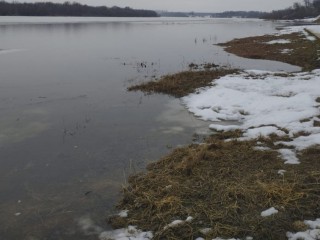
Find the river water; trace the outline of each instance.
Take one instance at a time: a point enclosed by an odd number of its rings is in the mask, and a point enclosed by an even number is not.
[[[256,20],[176,18],[88,18],[0,17],[0,209],[0,240],[23,239],[33,240],[42,239],[97,239],[96,229],[86,229],[85,223],[91,222],[107,230],[106,217],[114,211],[114,206],[120,195],[121,186],[126,184],[128,175],[143,169],[146,164],[159,158],[177,146],[191,143],[209,132],[208,123],[198,120],[186,111],[177,99],[162,95],[147,96],[139,92],[126,92],[128,86],[169,73],[185,70],[190,63],[203,63],[207,62],[234,67],[267,70],[299,70],[295,67],[275,62],[243,59],[224,52],[222,48],[214,45],[235,38],[272,33],[278,24]]]

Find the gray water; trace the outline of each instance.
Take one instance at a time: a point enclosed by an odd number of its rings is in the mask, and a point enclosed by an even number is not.
[[[89,219],[104,230],[108,228],[105,219],[113,212],[116,201],[120,196],[121,185],[126,184],[128,175],[144,169],[147,163],[156,160],[177,146],[192,143],[195,137],[208,133],[208,123],[196,119],[184,109],[179,100],[162,95],[147,96],[139,92],[126,92],[128,86],[169,73],[185,70],[190,63],[203,63],[207,62],[234,67],[268,70],[280,70],[295,71],[297,67],[275,62],[243,59],[224,52],[222,48],[214,45],[235,38],[275,32],[275,23],[254,20],[190,19],[158,18],[154,19],[120,18],[66,18],[0,17],[0,228],[0,240],[23,239],[97,239],[96,229],[81,229],[79,221]]]

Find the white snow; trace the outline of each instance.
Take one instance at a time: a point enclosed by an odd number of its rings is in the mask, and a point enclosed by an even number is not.
[[[149,240],[153,238],[153,236],[152,232],[144,232],[140,230],[139,230],[134,226],[130,226],[127,228],[114,230],[112,231],[107,231],[103,232],[99,235],[99,239],[102,240]]]
[[[306,30],[310,31],[314,33],[320,33],[320,29],[318,25],[302,25],[298,26],[294,26],[286,27],[283,29],[277,34],[276,35],[288,34],[295,33],[300,33],[304,34],[307,39],[311,41],[315,41],[316,39],[315,37],[310,35]]]
[[[123,210],[117,215],[123,218],[127,218],[128,216],[128,212],[130,211],[126,210]]]
[[[307,29],[313,33],[317,35],[318,34],[320,34],[320,25],[310,25],[305,28]]]
[[[285,54],[289,54],[294,50],[290,49],[284,49],[280,51],[282,52],[280,53]]]
[[[310,18],[304,18],[303,21],[306,22],[313,22],[319,19],[320,17],[320,16],[316,16],[318,17]]]
[[[285,161],[285,164],[298,164],[300,163],[298,157],[297,159],[296,154],[294,150],[290,149],[279,149],[278,151],[281,155],[282,159],[286,160]]]
[[[319,240],[320,238],[320,219],[316,219],[315,221],[304,221],[304,222],[308,227],[309,225],[309,229],[304,232],[293,233],[289,232],[287,234],[288,240]]]
[[[183,220],[176,220],[172,221],[169,225],[168,223],[164,228],[165,229],[178,226],[179,225],[181,225],[185,223],[189,223],[193,221],[193,217],[190,216],[189,215],[185,221]]]
[[[194,218],[190,216],[189,215],[185,221],[190,223],[191,222],[192,222]]]
[[[278,170],[278,174],[284,176],[284,173],[287,171],[285,170]]]
[[[319,121],[319,104],[316,100],[320,95],[320,70],[315,70],[311,72],[304,72],[285,77],[277,75],[275,73],[251,70],[240,74],[225,76],[215,81],[214,86],[198,90],[198,94],[191,94],[181,99],[187,109],[198,117],[204,120],[213,122],[209,127],[218,131],[225,130],[223,131],[239,129],[243,131],[243,137],[239,140],[247,140],[256,138],[261,136],[265,137],[271,134],[275,134],[279,136],[287,136],[293,138],[293,142],[282,142],[282,144],[297,148],[292,150],[284,149],[279,150],[279,151],[286,163],[297,164],[298,160],[295,155],[295,150],[301,150],[320,143],[320,128],[314,126],[314,120]],[[241,124],[233,125],[223,125],[217,124],[222,121],[236,121]],[[309,133],[309,136],[294,137],[301,132]]]
[[[181,225],[185,223],[185,221],[181,220],[176,220],[172,221],[169,225],[168,223],[164,228],[165,229],[178,226],[179,225]]]
[[[320,218],[316,219],[315,221],[307,220],[303,222],[307,225],[312,229],[318,229],[316,228],[320,229]]]
[[[269,150],[271,149],[268,147],[261,146],[257,146],[253,148],[256,150],[262,151]]]
[[[278,210],[273,207],[272,207],[268,209],[262,212],[261,213],[262,218],[263,217],[267,217],[278,213]]]
[[[273,40],[265,43],[270,44],[272,45],[273,44],[286,44],[291,43],[291,41],[286,39],[276,39],[278,40]]]

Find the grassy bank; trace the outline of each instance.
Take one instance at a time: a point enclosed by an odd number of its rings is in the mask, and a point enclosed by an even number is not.
[[[133,86],[128,88],[129,91],[142,91],[149,94],[154,93],[161,93],[171,95],[177,97],[182,97],[194,92],[196,89],[212,85],[213,80],[226,75],[235,73],[239,70],[224,68],[217,67],[212,69],[206,69],[202,70],[192,69],[191,70],[169,75],[166,75],[157,80]]]
[[[249,141],[243,142],[233,141],[225,142],[224,139],[234,136],[240,136],[240,132],[219,133],[210,137],[202,145],[192,145],[174,150],[173,152],[159,161],[148,166],[148,171],[130,178],[128,187],[124,189],[123,198],[117,208],[129,210],[127,218],[113,217],[110,222],[117,228],[135,224],[144,230],[152,230],[155,234],[154,239],[194,239],[199,236],[209,239],[220,237],[230,238],[234,237],[243,238],[250,236],[256,239],[286,239],[285,231],[298,231],[303,230],[307,227],[299,220],[318,217],[320,213],[319,202],[320,187],[319,183],[320,177],[320,163],[318,159],[320,150],[316,148],[302,152],[302,158],[306,160],[300,165],[284,165],[277,153],[271,150],[261,151],[255,150],[256,141]],[[280,211],[277,215],[262,217],[261,212],[273,206]],[[193,217],[192,221],[187,221],[175,226],[167,227],[175,220],[184,220],[189,216]],[[278,170],[285,170],[284,175],[279,174]]]
[[[320,40],[311,41],[307,39],[305,35],[301,33],[291,33],[293,34],[273,35],[268,35],[235,39],[226,43],[218,44],[221,46],[225,47],[225,51],[236,55],[241,57],[255,59],[260,59],[280,61],[283,62],[302,67],[303,70],[306,71],[312,70],[320,67],[320,62],[318,54],[318,51],[320,51]],[[278,43],[270,44],[271,41],[275,41],[278,40],[287,40],[287,43]],[[314,36],[309,32],[309,36]]]
[[[320,147],[314,146],[298,153],[301,164],[297,165],[284,164],[277,151],[283,145],[274,143],[281,141],[288,142],[294,140],[288,136],[282,137],[272,135],[245,141],[233,140],[242,136],[242,132],[239,130],[230,132],[219,132],[207,138],[203,144],[194,144],[173,150],[169,155],[148,166],[146,172],[130,177],[128,186],[123,189],[123,196],[118,206],[118,210],[128,210],[128,217],[112,216],[110,222],[114,228],[121,228],[133,225],[145,231],[152,231],[155,239],[193,239],[200,237],[211,239],[219,237],[244,239],[249,236],[255,239],[287,239],[286,232],[304,231],[308,228],[302,221],[306,219],[314,219],[320,216],[320,163],[319,159]],[[320,67],[317,50],[320,50],[319,40],[311,41],[301,34],[294,33],[279,36],[269,35],[234,40],[222,45],[227,51],[243,57],[258,59],[276,60],[300,66],[305,70],[312,70]],[[215,85],[213,80],[229,74],[239,73],[239,70],[220,68],[215,67],[208,69],[192,69],[188,71],[165,76],[156,81],[130,87],[131,91],[141,90],[147,93],[163,93],[178,97],[186,96],[201,87]],[[266,217],[260,215],[263,211],[272,207],[276,208],[279,213]],[[284,79],[291,74],[283,74]],[[287,133],[286,128],[281,130]],[[268,44],[272,41],[276,43]]]

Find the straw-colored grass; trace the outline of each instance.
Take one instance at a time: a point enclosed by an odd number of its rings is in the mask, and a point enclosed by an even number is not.
[[[182,97],[194,92],[197,88],[206,87],[212,85],[212,81],[226,75],[235,73],[238,71],[234,69],[222,68],[217,68],[213,69],[208,67],[207,70],[192,70],[180,72],[175,74],[167,75],[161,77],[161,79],[129,87],[128,90],[131,91],[135,91],[139,90],[148,93],[162,93],[170,95],[177,97]]]
[[[118,208],[130,210],[128,218],[113,217],[109,220],[116,227],[124,227],[128,225],[135,225],[144,230],[152,230],[155,235],[154,239],[192,239],[201,236],[207,239],[218,237],[232,238],[230,237],[244,238],[251,235],[255,239],[286,239],[286,232],[302,230],[306,227],[300,220],[318,218],[320,214],[320,162],[318,158],[320,149],[314,148],[302,152],[302,162],[299,166],[293,165],[284,165],[276,151],[258,151],[253,148],[255,141],[231,141],[225,142],[223,139],[240,134],[232,132],[233,133],[221,133],[208,138],[204,144],[194,145],[176,149],[170,154],[159,161],[149,165],[146,172],[131,177],[128,185],[124,190],[123,197]],[[273,206],[280,211],[277,215],[266,217],[261,217],[261,212]],[[190,222],[185,222],[175,227],[165,227],[175,220],[184,220],[191,215],[194,219]],[[277,172],[281,169],[287,170],[283,177]],[[206,234],[201,233],[202,228],[212,229]]]
[[[320,40],[311,41],[306,38],[303,34],[295,33],[290,34],[278,35],[266,35],[262,36],[250,37],[239,39],[235,39],[226,43],[218,44],[225,47],[225,51],[229,52],[242,57],[256,59],[262,59],[279,61],[302,67],[302,69],[306,71],[315,69],[320,67],[320,62],[318,52],[320,49]],[[273,40],[278,40],[280,39],[285,39],[291,41],[288,43],[266,44]],[[287,52],[282,52],[286,49],[290,50]],[[310,36],[313,35],[309,32]]]

